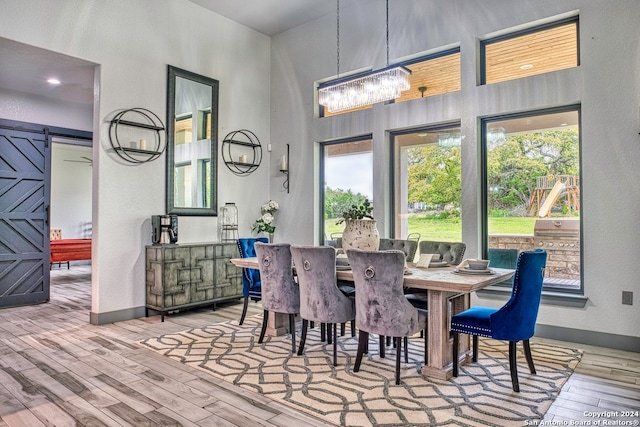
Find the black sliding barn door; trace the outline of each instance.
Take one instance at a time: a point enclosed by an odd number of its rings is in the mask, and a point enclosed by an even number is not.
[[[7,129],[0,127],[0,307],[27,305],[49,301],[49,231],[48,214],[50,199],[50,173],[51,151],[50,137],[46,130],[39,133],[25,130]]]

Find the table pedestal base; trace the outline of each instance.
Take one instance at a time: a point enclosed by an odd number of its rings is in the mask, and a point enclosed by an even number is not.
[[[265,334],[267,336],[280,336],[288,334],[288,314],[270,312],[267,323],[267,328]]]

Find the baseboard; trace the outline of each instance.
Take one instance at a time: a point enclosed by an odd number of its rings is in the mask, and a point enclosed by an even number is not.
[[[143,317],[145,316],[145,307],[144,306],[140,307],[136,307],[123,310],[115,311],[104,313],[98,313],[90,312],[90,323],[94,325],[101,325]]]
[[[535,337],[538,337],[557,340],[597,346],[635,352],[640,352],[640,337],[628,336],[585,330],[546,325],[537,324]]]

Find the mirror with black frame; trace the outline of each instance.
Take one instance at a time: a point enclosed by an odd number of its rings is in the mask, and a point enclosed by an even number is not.
[[[217,134],[219,81],[213,79],[168,65],[167,121],[167,214],[199,216],[217,216]]]

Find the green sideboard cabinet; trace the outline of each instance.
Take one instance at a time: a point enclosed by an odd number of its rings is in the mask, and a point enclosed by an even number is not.
[[[233,299],[242,298],[242,270],[231,263],[230,259],[239,257],[237,245],[233,243],[196,243],[165,245],[149,245],[145,247],[146,264],[146,316],[152,310],[159,312],[163,322],[165,314],[185,309],[209,305],[214,307],[217,302]]]

